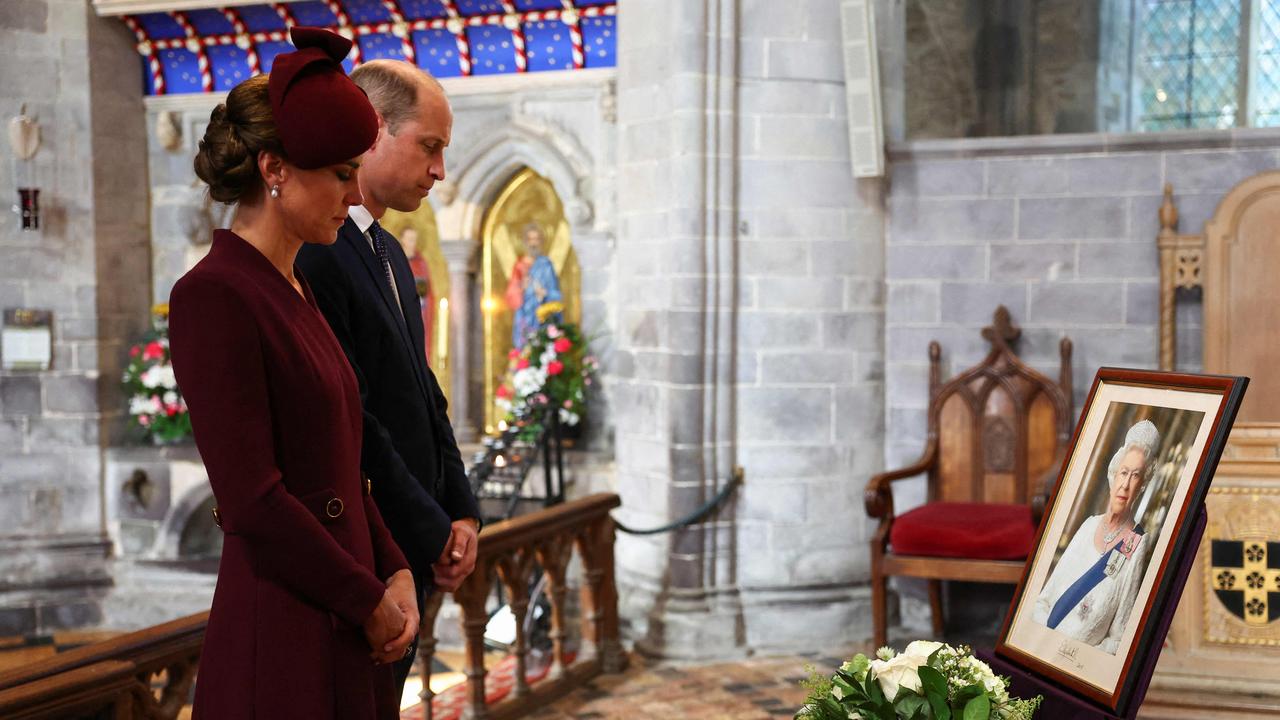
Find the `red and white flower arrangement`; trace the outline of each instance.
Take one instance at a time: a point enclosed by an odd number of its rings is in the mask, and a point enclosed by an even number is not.
[[[523,348],[510,351],[507,376],[496,392],[496,403],[506,414],[506,422],[510,425],[522,425],[527,435],[532,436],[540,432],[544,410],[554,408],[561,424],[571,426],[578,425],[586,411],[586,400],[599,366],[598,360],[587,351],[587,343],[578,327],[571,323],[544,325],[529,335]]]
[[[188,409],[177,384],[170,358],[167,321],[168,313],[167,303],[152,307],[153,318],[152,327],[140,342],[131,347],[122,380],[123,388],[128,401],[128,413],[132,425],[140,430],[143,436],[158,444],[179,442],[191,437],[192,431]]]

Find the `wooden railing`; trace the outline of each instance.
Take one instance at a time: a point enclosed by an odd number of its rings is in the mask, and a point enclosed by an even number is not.
[[[463,717],[500,719],[517,717],[560,696],[602,672],[621,672],[626,658],[620,645],[614,572],[614,524],[608,512],[620,504],[617,494],[598,494],[485,527],[480,536],[476,569],[457,592],[466,641],[468,700]],[[92,718],[96,720],[171,720],[189,699],[209,614],[205,612],[75,649],[0,674],[0,719]],[[497,582],[503,586],[516,619],[515,683],[511,696],[487,707],[485,700],[484,632],[488,619],[485,605]],[[521,629],[528,608],[529,580],[536,566],[546,575],[551,609],[552,667],[544,680],[532,686],[525,680],[528,642]],[[567,572],[575,547],[582,565],[580,646],[571,664],[566,650],[571,631],[565,617],[567,607]],[[433,592],[424,615],[420,645],[424,668],[430,668],[435,648],[434,624],[443,596]],[[426,681],[423,693],[427,719],[431,717],[431,692]]]
[[[120,720],[174,718],[187,701],[194,678],[208,618],[205,612],[61,653],[0,674],[0,717],[9,720],[44,718],[86,718]]]
[[[621,504],[617,494],[600,493],[484,527],[480,536],[476,568],[454,595],[461,609],[466,651],[467,701],[464,718],[501,720],[518,717],[557,698],[601,673],[621,672],[627,662],[619,638],[614,561],[615,526],[608,512]],[[511,695],[487,706],[484,634],[489,617],[485,606],[497,583],[501,584],[509,601],[516,625],[514,686]],[[529,581],[536,566],[546,575],[551,611],[551,667],[544,680],[533,687],[526,680],[529,645],[523,629],[529,601]],[[568,599],[567,573],[575,547],[582,565],[580,646],[571,664],[566,651],[571,632],[565,617]],[[424,668],[430,668],[436,642],[434,634],[435,619],[441,603],[437,592],[424,612],[420,645]],[[424,676],[422,696],[428,720],[432,719],[429,678]]]

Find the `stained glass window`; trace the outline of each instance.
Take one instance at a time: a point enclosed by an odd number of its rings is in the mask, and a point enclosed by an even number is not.
[[[1250,103],[1252,124],[1259,127],[1280,126],[1280,0],[1253,0],[1257,4],[1253,34],[1255,45],[1253,56],[1254,64],[1250,75],[1251,83]]]
[[[1224,128],[1238,125],[1241,72],[1241,36],[1243,25],[1239,0],[1142,0],[1138,5],[1135,92],[1137,129],[1145,131],[1190,128]]]
[[[1280,126],[1280,0],[1252,0],[1246,4],[1237,0],[1139,0],[1135,3],[1134,72],[1134,129],[1143,131],[1194,128],[1225,128],[1237,126]]]

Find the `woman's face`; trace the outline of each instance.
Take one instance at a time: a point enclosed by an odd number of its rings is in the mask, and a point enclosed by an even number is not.
[[[1147,453],[1140,448],[1130,448],[1124,455],[1114,477],[1111,489],[1109,504],[1109,511],[1114,514],[1124,516],[1131,516],[1142,488],[1147,462]]]
[[[356,180],[362,155],[351,160],[316,169],[306,170],[293,167],[287,182],[280,186],[280,198],[271,201],[281,202],[286,224],[291,233],[308,243],[331,244],[336,240],[336,233],[346,220],[348,207],[362,204],[363,200]]]

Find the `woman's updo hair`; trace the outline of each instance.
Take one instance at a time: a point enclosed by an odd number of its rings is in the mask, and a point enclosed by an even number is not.
[[[284,156],[283,149],[273,117],[269,95],[269,75],[259,75],[244,81],[231,90],[225,102],[214,109],[194,161],[195,174],[208,185],[210,196],[217,201],[230,204],[254,197],[263,186],[257,163],[259,152],[268,151]]]

